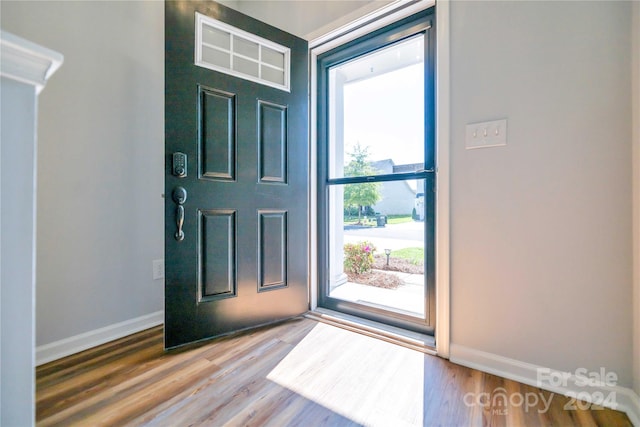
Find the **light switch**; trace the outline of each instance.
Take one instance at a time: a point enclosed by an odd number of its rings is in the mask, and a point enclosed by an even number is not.
[[[506,146],[507,144],[507,120],[505,119],[493,121],[476,123],[466,125],[466,149],[485,148],[491,147]]]

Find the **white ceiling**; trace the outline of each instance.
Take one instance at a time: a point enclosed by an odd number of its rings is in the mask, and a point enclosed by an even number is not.
[[[355,60],[337,66],[334,70],[341,75],[340,82],[347,83],[357,81],[363,79],[367,79],[416,64],[421,63],[424,59],[424,39],[421,37],[414,37],[391,46],[360,57]]]
[[[394,1],[391,0],[247,0],[219,0],[219,2],[236,10],[305,39],[312,40],[359,18]]]

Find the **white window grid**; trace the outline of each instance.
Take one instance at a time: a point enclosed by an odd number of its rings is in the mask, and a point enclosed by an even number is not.
[[[202,14],[196,12],[195,51],[195,65],[279,89],[290,92],[290,49],[266,39],[242,30]],[[204,42],[202,36],[204,25],[206,25],[224,32],[230,35],[230,48],[228,49],[208,43]],[[229,55],[230,61],[230,66],[229,68],[207,62],[203,58],[203,46]],[[237,37],[250,41],[258,45],[258,58],[253,58],[234,51],[234,39]],[[257,64],[258,68],[258,77],[254,76],[235,69],[234,68],[234,57],[240,58]],[[274,65],[263,61],[262,56],[263,46],[277,52],[283,54],[284,60],[283,68]],[[263,66],[283,73],[284,84],[277,83],[262,77]]]

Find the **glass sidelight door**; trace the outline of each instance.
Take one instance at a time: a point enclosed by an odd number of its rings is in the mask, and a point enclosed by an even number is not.
[[[318,60],[318,118],[319,178],[318,205],[320,209],[319,232],[319,306],[422,332],[432,332],[434,324],[434,206],[435,202],[434,101],[434,15],[431,9],[321,55]]]

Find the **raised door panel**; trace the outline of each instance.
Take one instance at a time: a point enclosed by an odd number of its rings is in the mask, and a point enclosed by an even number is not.
[[[208,302],[224,298],[235,297],[237,293],[236,270],[236,212],[232,210],[199,210],[198,239],[198,302]]]
[[[259,150],[258,157],[258,174],[259,182],[264,183],[272,183],[287,184],[287,107],[282,105],[271,103],[264,101],[258,101],[258,146]]]
[[[258,224],[259,228],[258,235],[258,250],[259,256],[258,261],[259,265],[258,272],[258,290],[262,291],[280,288],[287,286],[287,212],[283,211],[260,210],[258,213]]]
[[[207,87],[199,86],[198,120],[199,126],[198,138],[199,146],[199,178],[214,180],[232,181],[236,179],[236,95]]]

